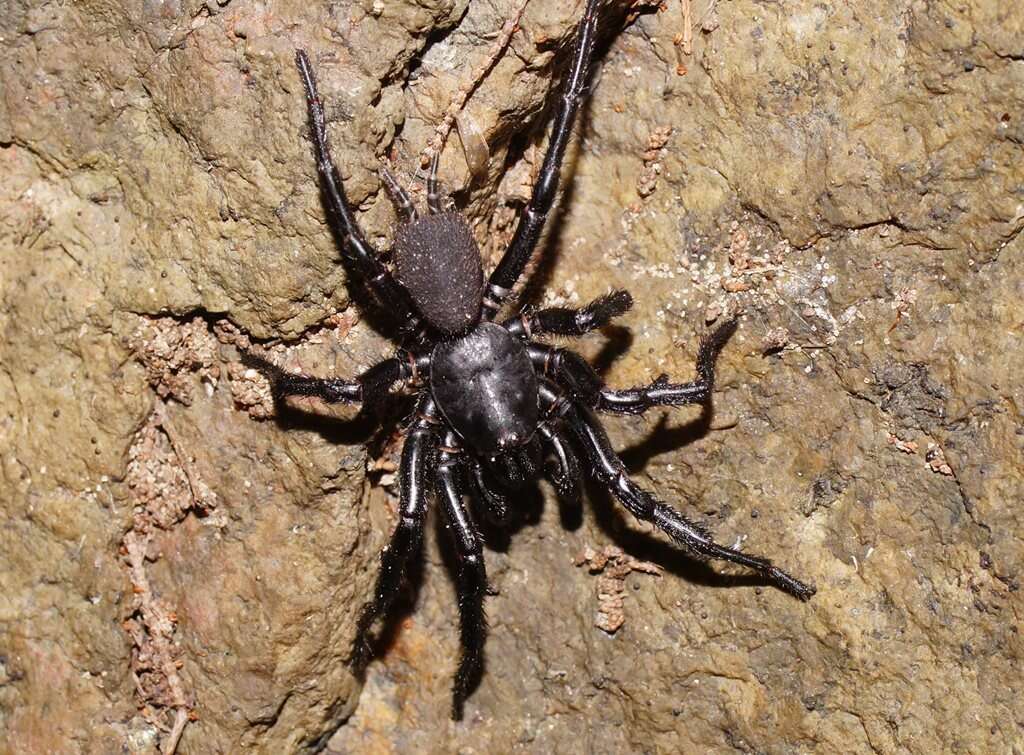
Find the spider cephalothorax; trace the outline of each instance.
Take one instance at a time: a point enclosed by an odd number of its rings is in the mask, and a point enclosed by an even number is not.
[[[361,666],[367,644],[364,637],[374,620],[389,608],[400,586],[405,564],[420,542],[429,500],[436,495],[453,536],[459,563],[457,576],[462,653],[454,684],[453,717],[461,717],[463,703],[481,673],[486,625],[483,608],[486,580],[481,537],[464,502],[465,493],[475,496],[492,519],[503,521],[508,513],[507,493],[536,478],[548,457],[547,472],[562,500],[579,504],[583,466],[638,519],[653,523],[693,556],[736,562],[757,571],[767,581],[803,600],[815,591],[766,560],[716,543],[708,532],[631,480],[594,413],[639,414],[654,406],[705,403],[712,394],[716,357],[736,326],[731,320],[703,340],[697,356],[697,380],[673,384],[663,375],[649,385],[620,390],[609,389],[586,361],[571,351],[533,340],[542,335],[581,336],[629,310],[633,301],[625,291],[615,291],[579,309],[549,308],[494,322],[531,256],[556,195],[559,169],[589,71],[600,0],[587,0],[541,173],[506,252],[485,285],[479,250],[465,219],[443,209],[438,190],[436,156],[427,182],[429,214],[421,218],[406,193],[386,170],[381,175],[403,219],[392,252],[394,275],[367,243],[346,202],[341,180],[328,151],[324,113],[308,58],[302,50],[295,55],[306,92],[312,136],[322,188],[346,258],[381,304],[405,323],[403,344],[396,354],[350,381],[289,374],[251,353],[243,357],[270,377],[276,396],[315,396],[329,402],[372,403],[401,381],[416,388],[416,409],[406,426],[400,471],[399,520],[389,546],[384,550],[373,601],[361,615],[356,660]]]

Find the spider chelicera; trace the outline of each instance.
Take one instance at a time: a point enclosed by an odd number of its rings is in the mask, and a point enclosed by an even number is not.
[[[373,600],[361,615],[355,665],[362,667],[368,645],[365,638],[371,624],[389,608],[398,593],[406,563],[420,543],[429,499],[436,492],[458,555],[457,583],[462,654],[454,681],[452,716],[461,719],[464,701],[482,673],[486,621],[483,605],[487,587],[482,538],[464,502],[465,494],[475,495],[488,515],[500,522],[509,516],[510,495],[540,475],[545,457],[551,458],[546,470],[561,500],[577,506],[581,495],[581,465],[638,519],[653,523],[690,555],[733,562],[753,569],[769,583],[802,600],[816,591],[763,559],[716,543],[708,531],[633,482],[594,413],[639,414],[657,405],[702,404],[710,399],[717,355],[735,329],[735,319],[717,328],[699,345],[696,380],[672,384],[664,374],[648,386],[610,390],[585,360],[573,352],[532,340],[537,335],[579,336],[603,326],[632,307],[627,291],[612,292],[578,309],[547,308],[495,321],[533,252],[555,198],[561,164],[576,113],[583,98],[593,50],[600,0],[588,0],[576,37],[572,59],[539,178],[506,252],[485,284],[480,253],[467,223],[459,214],[445,210],[438,187],[436,155],[426,184],[429,215],[420,216],[406,192],[386,170],[381,175],[402,219],[391,254],[394,271],[371,248],[355,220],[328,147],[325,116],[308,56],[299,49],[295,58],[305,88],[313,144],[323,193],[345,258],[356,269],[376,300],[405,321],[403,347],[353,380],[319,378],[289,373],[248,352],[242,358],[270,378],[275,398],[310,395],[331,403],[375,403],[399,382],[417,389],[416,411],[406,426],[400,469],[399,522],[383,554]]]

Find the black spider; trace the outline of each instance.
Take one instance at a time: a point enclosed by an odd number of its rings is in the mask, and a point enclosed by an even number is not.
[[[324,111],[306,52],[296,51],[296,61],[306,89],[312,138],[322,187],[345,257],[358,271],[379,302],[407,323],[402,348],[352,381],[291,374],[250,353],[243,358],[271,378],[275,397],[314,396],[331,403],[374,403],[400,381],[418,388],[416,412],[406,427],[400,471],[400,518],[389,546],[384,549],[374,599],[360,617],[356,663],[361,668],[367,647],[365,636],[372,623],[389,608],[399,590],[406,561],[420,544],[430,494],[436,491],[458,554],[458,588],[462,655],[453,686],[453,718],[461,718],[463,702],[480,677],[486,626],[483,604],[487,586],[481,537],[463,500],[469,490],[496,521],[506,520],[509,509],[507,494],[539,476],[545,455],[553,457],[547,471],[563,501],[579,504],[581,473],[577,452],[582,452],[586,467],[636,518],[653,523],[693,556],[731,561],[754,570],[770,583],[803,600],[815,591],[767,561],[718,544],[707,531],[632,482],[593,411],[637,415],[654,406],[707,403],[713,388],[715,358],[736,327],[734,320],[720,327],[700,344],[695,381],[676,385],[663,375],[649,385],[622,390],[608,389],[587,362],[573,352],[533,341],[536,335],[581,336],[629,310],[633,302],[627,291],[615,291],[578,309],[550,308],[493,322],[530,259],[555,198],[560,166],[588,76],[600,0],[588,0],[577,34],[572,62],[539,178],[509,247],[485,285],[479,251],[465,219],[442,208],[434,159],[427,182],[429,215],[420,217],[406,193],[385,170],[384,181],[403,218],[392,251],[394,274],[369,246],[348,207],[339,174],[328,151]]]

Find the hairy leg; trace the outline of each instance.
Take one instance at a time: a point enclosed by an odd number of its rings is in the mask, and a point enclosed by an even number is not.
[[[315,377],[287,372],[277,365],[251,352],[241,351],[241,360],[245,365],[261,372],[271,382],[271,390],[276,400],[292,396],[309,396],[319,398],[329,403],[363,403],[372,405],[386,394],[394,383],[409,379],[414,375],[415,363],[409,359],[398,356],[382,361],[367,370],[353,380]]]
[[[675,543],[690,553],[702,557],[727,561],[745,566],[755,571],[776,587],[802,600],[808,600],[815,592],[815,588],[798,580],[772,564],[767,558],[750,555],[716,543],[709,532],[642,488],[630,479],[622,462],[612,449],[605,433],[597,420],[584,409],[571,405],[563,415],[568,428],[584,451],[593,475],[638,519],[652,523],[672,538]],[[554,393],[553,388],[545,385],[545,390]]]
[[[454,542],[458,558],[457,588],[459,599],[461,656],[453,687],[452,719],[462,719],[464,702],[482,675],[487,624],[484,609],[487,582],[481,538],[463,502],[462,460],[443,450],[437,472],[437,486],[440,502]]]
[[[418,548],[421,541],[426,511],[432,486],[431,476],[436,467],[438,439],[433,428],[435,422],[433,400],[428,399],[420,404],[418,417],[410,427],[404,444],[400,468],[400,491],[399,520],[389,544],[381,553],[381,564],[374,592],[374,600],[363,610],[358,623],[357,645],[354,654],[355,664],[359,667],[365,663],[369,647],[366,636],[373,622],[391,606],[398,592],[408,559]]]
[[[416,209],[411,200],[408,194],[402,187],[396,178],[386,166],[382,165],[380,172],[381,178],[391,200],[403,221],[407,223],[415,221],[418,217]]]
[[[483,501],[489,516],[495,523],[500,524],[508,521],[509,515],[508,501],[504,493],[496,488],[487,478],[484,468],[479,462],[474,460],[471,464],[472,468],[473,482],[477,493]]]
[[[575,508],[581,504],[581,478],[578,460],[572,449],[560,435],[546,425],[539,428],[543,436],[554,453],[553,462],[547,466],[546,471],[556,489],[559,499],[564,503]]]
[[[343,256],[355,266],[382,307],[405,321],[410,331],[419,325],[419,318],[415,315],[411,300],[406,292],[380,260],[365,238],[348,206],[341,178],[331,156],[326,133],[326,118],[311,65],[304,50],[296,50],[296,62],[305,88],[310,124],[310,128],[321,185],[328,202],[329,216],[341,245]]]
[[[548,149],[530,200],[521,217],[509,246],[489,280],[484,301],[485,317],[490,320],[496,314],[518,280],[535,248],[556,196],[560,169],[575,117],[582,101],[590,67],[597,25],[600,0],[587,0],[585,11],[577,31],[573,57],[565,86],[556,110]]]
[[[443,201],[441,195],[437,177],[440,154],[436,152],[431,161],[427,182],[427,202],[429,210],[433,214],[438,214],[444,212]]]
[[[536,367],[568,387],[575,399],[590,407],[601,411],[620,414],[641,414],[654,406],[697,404],[708,402],[714,387],[715,377],[715,363],[722,348],[735,330],[736,321],[732,320],[722,325],[702,340],[697,357],[697,379],[686,383],[670,383],[667,375],[661,375],[650,384],[626,389],[610,389],[583,358],[569,350],[531,344],[528,351]]]
[[[613,319],[625,313],[632,307],[633,301],[631,296],[627,291],[617,290],[598,298],[579,308],[549,308],[529,313],[525,313],[502,323],[512,334],[525,338],[547,334],[577,337],[606,325]]]
[[[564,503],[575,508],[581,504],[581,474],[578,460],[572,448],[559,433],[551,426],[557,422],[568,408],[567,399],[557,395],[543,382],[540,387],[540,404],[546,415],[538,427],[538,431],[554,454],[553,462],[546,469],[548,475],[555,487],[560,500]]]

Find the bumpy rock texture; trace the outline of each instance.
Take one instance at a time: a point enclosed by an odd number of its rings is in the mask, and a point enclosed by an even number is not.
[[[545,482],[508,539],[491,533],[488,668],[459,725],[446,719],[458,643],[443,529],[432,533],[400,614],[385,627],[384,654],[361,681],[347,668],[357,612],[371,594],[378,552],[394,523],[393,462],[399,443],[352,413],[307,404],[273,421],[260,377],[238,366],[238,346],[280,337],[278,360],[320,375],[350,375],[388,351],[377,320],[356,315],[319,198],[293,49],[310,49],[317,65],[336,157],[368,235],[384,248],[395,218],[375,172],[383,155],[422,200],[418,157],[457,91],[519,0],[327,3],[13,2],[0,15],[0,747],[20,753],[154,751],[182,732],[177,752],[661,752],[1007,752],[1024,750],[1021,619],[1024,371],[1024,9],[1003,0],[868,0],[858,3],[669,0],[661,7],[606,7],[600,65],[562,180],[569,186],[532,282],[546,301],[582,302],[616,285],[633,290],[638,306],[620,324],[579,344],[615,385],[645,382],[662,371],[688,377],[704,323],[742,307],[742,328],[724,352],[712,418],[677,409],[607,423],[637,477],[709,524],[724,542],[772,556],[820,591],[805,605],[726,568],[692,564],[593,490],[581,521],[567,528]],[[473,223],[490,266],[508,237],[542,155],[549,84],[562,74],[579,3],[531,0],[509,47],[461,111],[441,161],[443,179]]]

